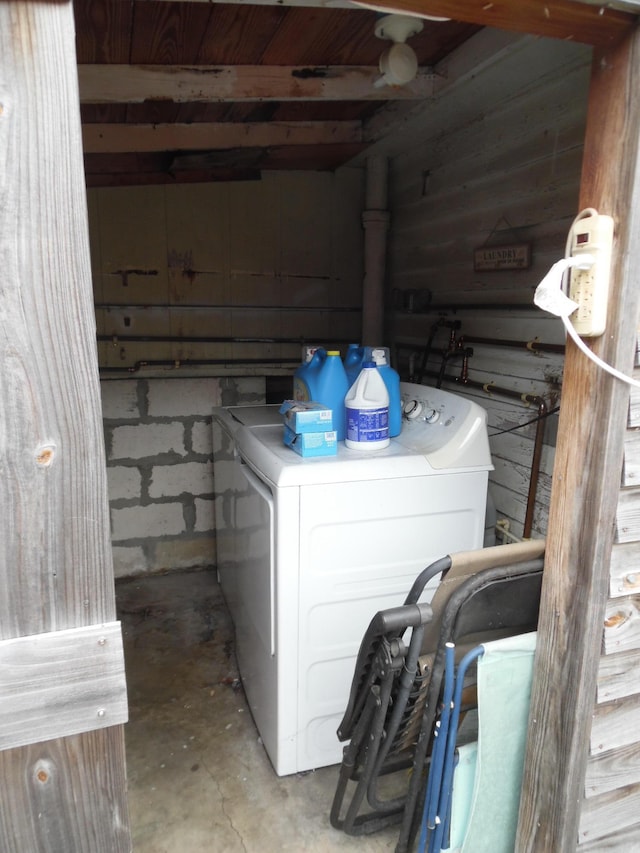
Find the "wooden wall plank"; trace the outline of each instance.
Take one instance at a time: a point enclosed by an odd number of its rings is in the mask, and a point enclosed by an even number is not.
[[[629,428],[635,428],[640,427],[640,388],[632,386],[630,392],[629,411],[628,424]],[[640,370],[634,370],[633,375],[636,380],[640,380]]]
[[[578,853],[635,853],[638,842],[638,825],[633,826],[613,833],[605,838],[599,838],[579,844]]]
[[[624,461],[622,481],[623,486],[627,487],[640,486],[640,429],[628,429],[625,435],[624,444]]]
[[[127,722],[128,714],[122,636],[119,621],[105,625],[96,625],[0,641],[0,750],[76,734]]]
[[[3,342],[3,363],[0,377],[1,440],[0,445],[0,638],[8,639],[114,621],[115,608],[104,446],[98,377],[75,52],[72,3],[10,2],[0,4],[0,163],[0,293],[0,338]],[[52,850],[68,853],[129,853],[131,846],[126,795],[123,728],[119,725],[98,731],[0,751],[0,849],[7,853]]]
[[[585,796],[588,798],[619,789],[634,784],[640,784],[640,744],[634,743],[629,746],[603,753],[589,759],[585,781]]]
[[[615,749],[632,745],[637,742],[640,728],[640,695],[634,695],[623,699],[597,706],[593,715],[590,742],[590,755],[597,755]]]
[[[629,853],[637,849],[637,844],[640,808],[640,785],[632,785],[625,788],[607,793],[584,801],[584,808],[581,815],[578,840],[580,845],[578,849],[579,853],[584,850],[583,843],[590,842],[595,846],[587,848],[599,852],[610,849],[603,840],[610,834],[617,835],[623,830],[635,827],[635,832],[630,832],[627,837],[635,840],[634,846],[621,849]],[[574,844],[571,849],[576,849]]]
[[[619,599],[615,599],[607,604],[604,626],[603,650],[605,655],[628,650],[640,648],[640,598],[626,597]]]
[[[571,850],[577,841],[587,756],[584,746],[590,730],[605,607],[616,501],[619,489],[629,389],[596,368],[574,346],[567,346],[563,390],[552,492],[530,717],[535,723],[529,727],[516,849],[521,851]],[[592,206],[616,219],[616,238],[609,302],[609,333],[592,342],[593,348],[603,359],[630,371],[637,328],[638,300],[636,277],[640,246],[638,143],[640,132],[640,104],[634,96],[640,80],[640,36],[636,32],[615,50],[595,52],[592,76],[579,207]],[[640,803],[636,795],[634,820]],[[620,829],[620,822],[607,830]]]
[[[615,528],[616,542],[621,543],[626,543],[640,540],[640,488],[622,490],[619,495],[617,506],[615,521]]]
[[[609,594],[612,598],[626,596],[640,591],[640,541],[621,544],[614,544],[612,552],[610,571],[610,587]]]
[[[618,652],[614,654],[608,654],[602,657],[599,665],[597,691],[597,702],[601,703],[631,695],[640,694],[640,668],[638,664],[638,650],[640,646],[640,631],[638,631],[638,642],[631,650]]]
[[[8,107],[0,117],[0,152],[7,167],[0,175],[0,239],[2,303],[0,322],[5,349],[0,381],[0,408],[3,422],[2,465],[11,475],[0,478],[0,514],[7,532],[0,537],[0,637],[5,638],[113,621],[115,612],[100,396],[95,357],[95,326],[87,229],[87,203],[84,182],[73,41],[73,21],[64,21],[68,6],[18,2],[0,4],[0,69]]]
[[[0,752],[0,777],[4,780],[0,809],[0,849],[5,853],[96,853],[131,853],[132,848],[128,822],[123,726],[113,727]]]

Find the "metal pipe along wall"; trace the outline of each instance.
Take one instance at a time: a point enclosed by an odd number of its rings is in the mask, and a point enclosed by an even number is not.
[[[367,158],[366,195],[366,209],[363,213],[362,220],[364,228],[364,269],[362,319],[362,345],[378,345],[382,342],[384,326],[384,286],[385,282],[387,234],[389,228],[388,195],[388,162],[386,157],[378,155]]]

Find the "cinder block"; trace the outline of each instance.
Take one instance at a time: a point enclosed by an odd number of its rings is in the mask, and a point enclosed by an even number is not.
[[[194,532],[207,532],[215,529],[214,510],[215,502],[211,499],[201,499],[199,498],[194,500],[196,514],[194,528]]]
[[[221,395],[221,406],[232,406],[242,404],[254,404],[256,405],[265,403],[266,389],[266,381],[264,376],[250,376],[246,377],[231,377],[220,379]]]
[[[184,425],[179,422],[142,424],[121,426],[113,428],[110,459],[141,459],[147,457],[156,457],[162,454],[174,452],[184,457],[186,452],[184,442]]]
[[[155,466],[152,470],[151,479],[149,486],[149,497],[154,498],[176,496],[185,493],[194,495],[211,494],[213,490],[213,472],[211,460],[206,462],[194,462]]]
[[[213,446],[213,440],[211,423],[206,421],[195,421],[192,427],[192,449],[195,454],[212,455]]]
[[[100,384],[102,401],[103,419],[108,420],[130,420],[139,418],[140,414],[138,403],[138,380],[102,380]]]
[[[154,550],[153,563],[153,571],[207,567],[213,567],[215,563],[215,536],[206,537],[200,536],[192,538],[182,537],[176,540],[156,542]]]
[[[116,466],[118,467],[109,467],[107,471],[109,499],[112,501],[123,499],[131,499],[140,498],[141,494],[141,475],[138,469],[134,467]]]
[[[220,380],[216,378],[185,378],[173,380],[167,379],[149,380],[148,399],[148,416],[153,417],[188,417],[196,415],[206,416],[211,413],[212,407],[221,405]]]
[[[143,539],[182,534],[185,530],[185,525],[182,504],[177,502],[152,504],[147,506],[137,506],[111,510],[112,528],[112,541],[116,542],[134,539]]]
[[[113,553],[114,575],[117,578],[127,577],[144,573],[150,569],[142,547],[138,546],[129,547],[123,546],[116,546],[112,548]]]

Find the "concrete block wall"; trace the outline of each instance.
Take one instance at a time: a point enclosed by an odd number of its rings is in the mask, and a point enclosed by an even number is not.
[[[215,566],[215,538],[211,422],[211,411],[214,406],[263,403],[265,398],[265,377],[193,378],[105,380],[101,383],[115,577]]]

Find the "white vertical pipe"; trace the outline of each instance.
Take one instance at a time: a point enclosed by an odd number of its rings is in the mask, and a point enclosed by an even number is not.
[[[362,216],[364,231],[364,271],[362,309],[362,345],[380,345],[383,339],[384,323],[384,290],[386,266],[387,233],[389,226],[388,197],[388,159],[381,155],[375,155],[367,158],[365,209]]]

